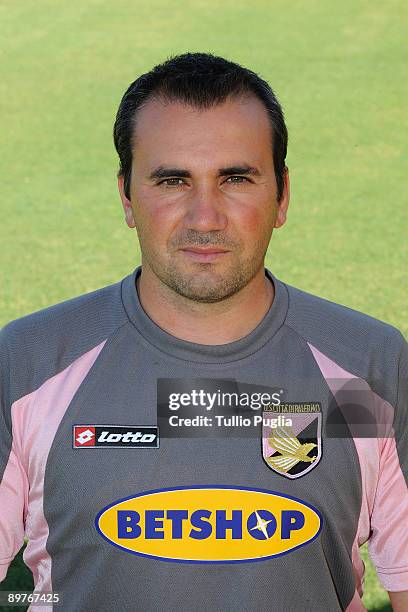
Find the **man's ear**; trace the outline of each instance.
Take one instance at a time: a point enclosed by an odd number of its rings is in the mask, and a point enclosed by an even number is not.
[[[126,197],[124,186],[124,176],[120,175],[118,178],[118,186],[121,199],[125,215],[125,219],[127,224],[129,228],[135,228],[136,224],[134,218],[132,206],[130,199]]]
[[[281,199],[278,204],[277,215],[274,227],[278,228],[285,224],[290,197],[290,190],[289,171],[287,167],[285,167],[283,178],[284,182],[283,191]]]

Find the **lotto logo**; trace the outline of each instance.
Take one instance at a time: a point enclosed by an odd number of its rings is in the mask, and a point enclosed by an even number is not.
[[[74,431],[74,447],[91,446],[95,446],[95,427],[84,426],[86,427],[75,426]]]
[[[95,425],[82,425],[73,425],[73,448],[139,448],[159,448],[159,434],[157,426]]]

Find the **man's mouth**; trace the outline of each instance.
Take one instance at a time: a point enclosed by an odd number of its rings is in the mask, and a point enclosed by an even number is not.
[[[180,250],[190,258],[196,261],[205,262],[210,262],[218,258],[221,258],[226,255],[229,251],[215,247],[187,247]]]

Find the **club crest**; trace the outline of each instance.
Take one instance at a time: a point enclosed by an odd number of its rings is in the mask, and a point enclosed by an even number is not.
[[[322,442],[321,438],[322,418],[320,402],[304,403],[282,404],[278,406],[265,406],[263,413],[262,442],[263,459],[270,469],[288,478],[293,479],[301,477],[316,467],[322,457]],[[282,414],[285,418],[285,425],[282,424]]]

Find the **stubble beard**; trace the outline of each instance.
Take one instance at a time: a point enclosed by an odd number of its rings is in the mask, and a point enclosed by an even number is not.
[[[162,266],[154,259],[148,259],[149,266],[157,277],[168,287],[180,296],[196,302],[205,303],[213,303],[228,299],[247,286],[260,270],[264,268],[264,255],[258,254],[251,258],[245,259],[238,257],[222,272],[216,272],[217,264],[209,263],[193,263],[194,270],[188,270],[187,267],[172,261]]]

